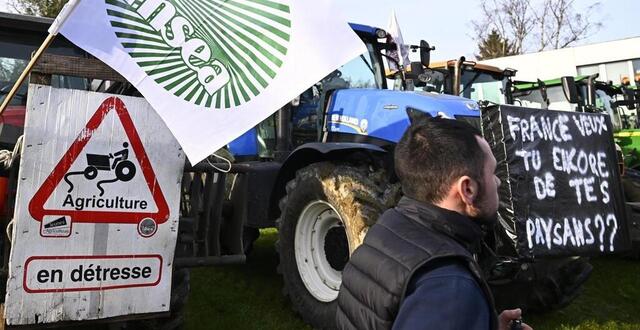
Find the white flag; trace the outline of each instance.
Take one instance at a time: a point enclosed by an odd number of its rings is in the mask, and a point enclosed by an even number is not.
[[[404,67],[410,64],[409,55],[408,51],[410,46],[404,44],[402,34],[396,17],[395,10],[392,11],[388,26],[387,31],[393,40],[392,40],[397,46],[397,50],[387,52],[389,56],[397,60],[399,65],[402,67]],[[389,66],[391,70],[398,70],[396,63],[392,63],[390,60]]]
[[[195,164],[250,129],[332,71],[366,51],[365,46],[333,7],[331,1],[254,0],[82,0],[63,23],[60,32],[71,41],[115,69],[137,88],[160,115],[183,148],[191,162]]]

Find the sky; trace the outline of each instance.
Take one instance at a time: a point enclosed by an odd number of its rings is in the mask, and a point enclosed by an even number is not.
[[[477,49],[475,41],[471,38],[472,30],[470,22],[478,18],[480,13],[479,0],[398,0],[394,1],[386,0],[337,0],[336,5],[344,14],[349,21],[386,28],[392,11],[395,10],[398,21],[401,28],[405,43],[417,44],[422,38],[437,48],[432,54],[432,60],[453,59],[464,55],[468,58],[472,58]],[[640,12],[640,0],[602,0],[598,13],[602,17],[603,27],[599,32],[586,40],[581,41],[578,45],[621,39],[640,35],[636,24],[637,16]],[[594,0],[575,0],[575,8],[581,11],[594,2]]]
[[[440,60],[457,58],[463,56],[473,59],[473,55],[477,50],[476,43],[471,37],[472,31],[470,22],[478,17],[480,12],[479,5],[479,0],[384,0],[334,0],[334,5],[349,22],[364,24],[383,28],[387,27],[392,10],[394,9],[406,43],[417,44],[422,38],[437,48],[432,54],[432,60]],[[640,0],[600,0],[601,5],[597,14],[601,17],[603,24],[602,29],[591,37],[575,45],[580,45],[640,36],[640,32],[637,28],[636,17],[640,11]],[[595,0],[575,0],[575,6],[578,11],[582,11]],[[10,11],[8,5],[9,0],[0,0],[0,11]]]

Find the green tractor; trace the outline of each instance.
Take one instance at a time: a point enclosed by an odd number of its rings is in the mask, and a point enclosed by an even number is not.
[[[637,86],[624,85],[614,86],[616,92],[614,96],[620,110],[622,129],[614,133],[615,138],[617,143],[621,148],[624,155],[625,167],[640,171],[640,121],[638,117],[638,109],[640,106],[640,91]]]

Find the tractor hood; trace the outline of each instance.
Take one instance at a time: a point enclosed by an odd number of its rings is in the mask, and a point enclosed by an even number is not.
[[[328,111],[328,132],[364,135],[396,143],[410,124],[407,110],[415,110],[427,113],[434,117],[438,115],[467,121],[477,126],[479,122],[480,111],[477,103],[472,100],[455,96],[422,92],[412,92],[385,90],[363,89],[346,89],[336,91],[332,96]]]

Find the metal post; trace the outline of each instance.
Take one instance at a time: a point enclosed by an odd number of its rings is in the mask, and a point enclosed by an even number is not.
[[[275,158],[279,160],[285,157],[289,154],[291,146],[291,105],[287,104],[281,108],[278,112],[277,133],[277,141],[276,145]]]
[[[465,57],[461,57],[458,61],[456,61],[454,68],[454,76],[452,90],[452,94],[457,96],[461,93],[460,92],[461,70],[462,64],[466,61]]]

